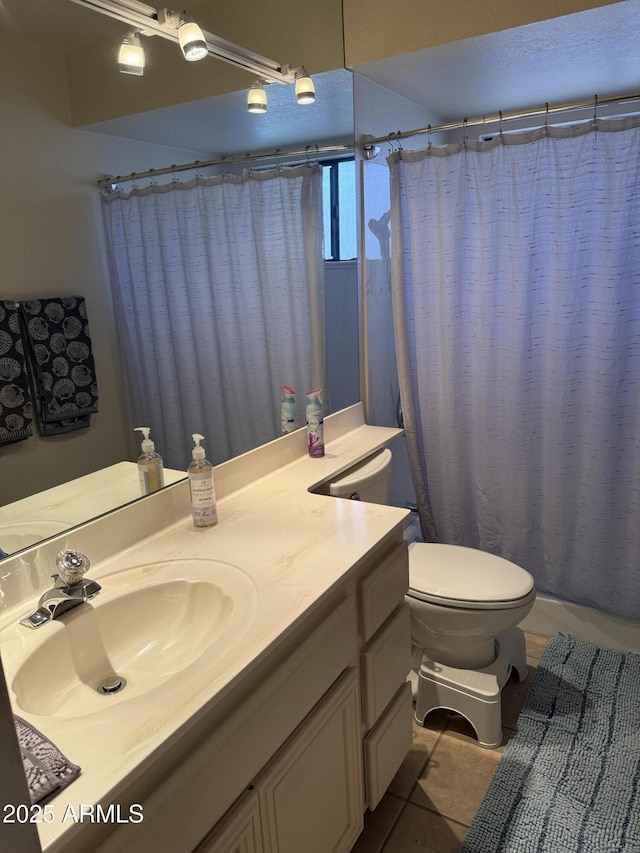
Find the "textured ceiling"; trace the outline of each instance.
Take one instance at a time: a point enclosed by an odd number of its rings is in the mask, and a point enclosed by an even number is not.
[[[414,103],[429,109],[445,121],[544,105],[625,92],[640,88],[640,0],[625,0],[618,3],[508,30],[358,66],[354,70]]]

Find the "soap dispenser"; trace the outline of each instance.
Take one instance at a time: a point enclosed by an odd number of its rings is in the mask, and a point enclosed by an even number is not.
[[[325,456],[324,434],[322,404],[319,396],[322,389],[318,388],[307,393],[306,417],[307,433],[307,441],[308,453],[310,457],[319,458]]]
[[[204,436],[197,434],[192,434],[195,445],[192,452],[193,460],[188,467],[187,471],[189,483],[193,522],[195,528],[208,528],[214,526],[218,521],[216,501],[213,478],[213,465],[205,458],[205,450],[199,443],[204,440]]]
[[[148,495],[160,489],[164,486],[164,477],[163,462],[161,457],[155,450],[154,442],[149,439],[150,431],[150,427],[139,427],[134,430],[143,433],[143,440],[141,444],[141,450],[142,452],[137,461],[141,495]]]

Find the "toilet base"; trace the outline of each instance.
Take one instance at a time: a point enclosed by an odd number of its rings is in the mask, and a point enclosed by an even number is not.
[[[489,666],[476,670],[457,669],[423,658],[418,674],[415,719],[422,727],[429,712],[438,708],[448,709],[463,715],[474,728],[480,746],[487,748],[496,748],[501,745],[503,736],[502,728],[501,691],[514,669],[521,683],[527,678],[526,647],[524,632],[515,626],[496,637],[497,659]]]

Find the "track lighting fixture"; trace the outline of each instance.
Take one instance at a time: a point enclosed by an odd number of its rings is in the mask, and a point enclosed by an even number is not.
[[[257,76],[259,85],[254,84],[247,100],[249,111],[266,112],[267,99],[264,90],[264,83],[295,84],[296,101],[302,105],[315,102],[315,88],[311,78],[304,67],[280,63],[263,56],[203,30],[184,13],[177,13],[165,7],[157,8],[148,5],[142,0],[70,0],[75,3],[125,23],[134,30],[126,37],[121,49],[121,57],[125,47],[140,50],[135,61],[131,52],[129,61],[119,58],[120,71],[141,76],[144,66],[144,54],[137,33],[142,33],[145,37],[155,35],[179,43],[184,56],[189,61],[197,61],[209,55],[234,65]]]
[[[184,57],[187,61],[197,61],[203,59],[208,55],[208,47],[203,33],[199,25],[189,18],[181,15],[178,31],[179,43],[183,53]]]
[[[139,38],[135,31],[131,31],[124,39],[121,45],[118,56],[118,65],[121,73],[139,76],[143,75],[145,64],[145,54]]]
[[[251,87],[249,90],[247,98],[247,108],[250,113],[259,114],[265,114],[267,110],[267,104],[268,100],[263,81],[258,79]]]
[[[315,89],[313,81],[305,68],[301,66],[295,70],[295,91],[297,102],[304,105],[315,102]]]

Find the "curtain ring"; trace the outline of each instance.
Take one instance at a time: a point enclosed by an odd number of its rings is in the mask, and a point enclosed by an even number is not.
[[[463,145],[467,146],[466,145],[468,141],[468,119],[466,116],[463,120]]]
[[[499,139],[502,144],[504,140],[503,135],[503,112],[501,109],[499,112]]]
[[[544,135],[548,137],[549,129],[549,103],[545,101],[545,110],[544,131]]]
[[[432,147],[432,128],[430,123],[427,128],[428,134],[428,150],[430,151]]]
[[[402,133],[399,129],[397,132],[398,150],[398,151],[402,151],[403,150],[402,141]]]
[[[597,115],[598,101],[598,96],[596,93],[594,96],[594,104],[593,125],[593,129],[597,131],[597,123],[598,119]]]

